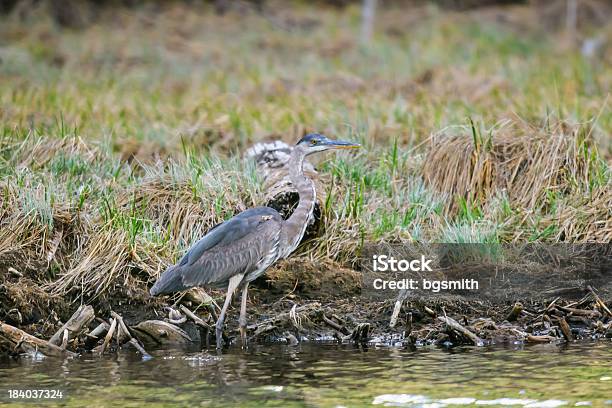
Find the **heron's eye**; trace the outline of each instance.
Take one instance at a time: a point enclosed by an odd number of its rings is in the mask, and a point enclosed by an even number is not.
[[[319,142],[318,141],[314,139],[312,140],[311,140],[310,144],[314,146],[315,145]]]

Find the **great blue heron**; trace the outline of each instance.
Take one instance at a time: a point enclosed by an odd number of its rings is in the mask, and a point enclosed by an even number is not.
[[[246,312],[247,292],[249,283],[264,273],[268,267],[279,259],[287,257],[296,249],[304,234],[315,205],[316,195],[313,181],[304,175],[303,166],[305,157],[311,154],[331,149],[344,149],[357,148],[361,145],[349,142],[331,140],[320,134],[312,133],[302,138],[293,149],[289,161],[290,179],[299,194],[299,204],[290,217],[285,221],[276,210],[268,207],[258,207],[249,209],[214,227],[187,252],[178,264],[170,267],[163,273],[150,291],[152,296],[180,291],[196,286],[227,287],[227,292],[224,304],[216,324],[216,348],[221,348],[223,327],[225,316],[235,290],[242,287],[242,294],[239,324],[242,344],[246,346]]]

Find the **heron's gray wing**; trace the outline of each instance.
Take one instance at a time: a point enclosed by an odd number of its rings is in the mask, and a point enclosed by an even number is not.
[[[259,207],[248,210],[217,226],[191,248],[178,265],[182,278],[183,285],[187,287],[203,285],[223,285],[233,276],[241,273],[246,274],[258,268],[258,263],[277,250],[281,227],[282,217],[274,210],[267,207]]]

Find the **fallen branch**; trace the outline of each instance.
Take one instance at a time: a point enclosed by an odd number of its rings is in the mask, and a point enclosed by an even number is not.
[[[591,319],[596,319],[601,318],[602,315],[599,311],[595,310],[587,310],[579,309],[568,307],[560,306],[556,306],[556,308],[562,310],[563,312],[570,313],[577,316],[583,316],[587,317]]]
[[[457,332],[470,340],[474,345],[479,346],[483,346],[484,344],[483,340],[466,328],[460,324],[455,320],[447,316],[439,316],[437,319],[443,322],[449,327],[453,330]]]
[[[291,312],[284,312],[286,313],[281,313],[275,316],[253,325],[248,326],[248,330],[256,330],[259,326],[276,325],[281,322],[290,321],[291,317]],[[305,313],[309,315],[320,311],[321,306],[319,302],[314,302],[296,308],[294,313]]]
[[[565,319],[566,318],[562,318],[560,319],[559,320],[559,326],[563,335],[567,341],[573,341],[574,339],[570,329],[569,325]]]
[[[2,322],[0,322],[0,334],[12,344],[15,350],[21,349],[27,352],[40,352],[45,355],[50,356],[76,356],[76,353],[63,349],[55,345],[31,335],[17,328]]]
[[[96,340],[100,338],[105,335],[108,331],[110,327],[110,325],[106,322],[101,322],[99,325],[90,332],[86,334],[86,336],[92,339]]]
[[[349,335],[349,330],[345,327],[337,323],[330,319],[324,314],[323,313],[322,319],[325,323],[334,329],[340,332],[344,335]]]
[[[558,339],[552,336],[542,335],[537,336],[535,335],[528,335],[526,339],[528,341],[526,342],[537,343],[548,343],[556,340]]]
[[[49,343],[56,345],[62,344],[62,339],[66,338],[65,336],[71,336],[69,335],[77,336],[82,330],[88,326],[95,316],[94,310],[91,305],[81,305],[68,321],[53,335],[49,341]],[[65,335],[66,330],[69,334]],[[67,338],[65,343],[69,342]]]
[[[68,329],[64,329],[63,338],[60,347],[61,349],[65,350],[67,347],[69,339],[69,333]]]
[[[180,309],[185,313],[185,315],[189,318],[197,325],[210,330],[210,326],[199,317],[196,315],[188,308],[184,305],[180,305]]]
[[[99,354],[102,355],[105,351],[113,336],[116,330],[117,324],[117,323],[116,319],[112,319],[110,325],[110,327],[104,339],[104,341],[100,349]]]
[[[593,288],[589,285],[587,288],[593,296],[595,299],[596,304],[607,314],[612,317],[612,312],[595,292]]]
[[[395,303],[389,325],[390,328],[394,328],[397,323],[397,321],[402,305],[404,301],[408,296],[409,292],[405,289],[404,289],[402,290],[401,290]]]
[[[128,328],[125,324],[122,317],[118,314],[112,311],[111,310],[111,314],[118,322],[119,332],[123,332],[128,338],[128,342],[134,346],[141,354],[144,358],[148,358],[146,359],[152,358],[150,354],[146,352],[144,348],[131,334]],[[120,337],[118,333],[118,338]]]

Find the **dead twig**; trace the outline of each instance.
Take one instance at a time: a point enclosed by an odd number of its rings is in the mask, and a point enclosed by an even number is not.
[[[110,323],[110,327],[105,337],[102,345],[100,349],[99,354],[102,355],[105,351],[113,336],[116,330],[117,324],[117,320],[113,318]]]
[[[287,312],[285,313],[281,313],[275,316],[258,323],[248,326],[248,330],[256,330],[259,326],[276,325],[282,322],[286,322],[291,320],[291,312]],[[311,315],[320,312],[321,306],[319,302],[313,302],[296,308],[294,313],[301,313],[307,315]]]
[[[119,331],[124,333],[128,338],[128,342],[134,346],[141,354],[145,358],[152,358],[151,356],[138,341],[138,340],[133,337],[124,322],[122,317],[116,313],[111,311],[111,316],[113,316],[118,323]],[[119,334],[117,337],[120,338]]]
[[[534,335],[528,335],[527,338],[527,342],[536,343],[547,343],[552,342],[556,340],[556,338],[552,336],[542,335],[538,336]]]
[[[560,320],[559,318],[559,326],[563,335],[567,341],[571,341],[570,342],[574,340],[570,327],[565,318],[561,318]]]
[[[192,320],[195,324],[207,329],[210,329],[210,327],[206,322],[196,315],[188,308],[184,305],[180,305],[180,309],[184,312],[186,316]]]
[[[445,323],[448,327],[462,335],[471,341],[474,345],[479,346],[483,346],[484,342],[476,335],[453,319],[451,317],[445,316],[443,317],[441,316],[437,319]]]
[[[397,321],[402,305],[404,301],[408,296],[408,291],[404,289],[402,290],[401,290],[395,303],[389,325],[390,328],[394,328],[397,323]]]
[[[322,319],[325,323],[331,327],[344,335],[349,335],[350,331],[345,327],[337,323],[330,319],[324,314],[323,313],[322,318]]]
[[[589,285],[587,288],[593,296],[597,305],[603,310],[603,312],[607,314],[612,317],[612,313],[610,310],[597,294],[595,292],[593,288]]]
[[[62,343],[62,339],[71,335],[76,336],[89,325],[95,316],[94,310],[91,305],[81,305],[66,323],[53,335],[49,341],[50,344],[59,345]],[[69,341],[66,338],[66,343]]]

